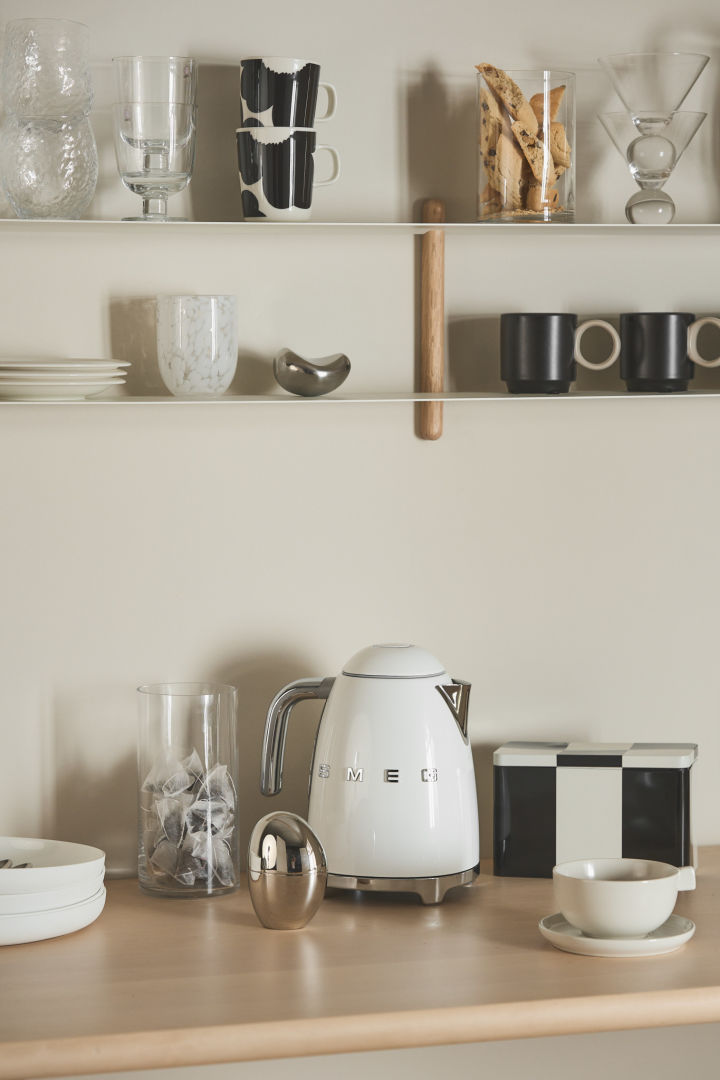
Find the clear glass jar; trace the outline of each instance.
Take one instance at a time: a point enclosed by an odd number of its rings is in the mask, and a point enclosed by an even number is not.
[[[171,897],[194,897],[225,894],[234,890],[239,883],[239,846],[237,826],[238,746],[236,720],[236,688],[227,685],[196,683],[169,683],[139,686],[138,781],[138,874],[140,887],[147,893]]]
[[[488,64],[480,64],[478,79],[478,221],[572,222],[575,214],[575,78],[573,73],[546,69],[533,71],[505,71]]]

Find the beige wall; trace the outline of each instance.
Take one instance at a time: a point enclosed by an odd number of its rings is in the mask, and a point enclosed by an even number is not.
[[[702,755],[695,773],[696,839],[720,843],[717,649],[720,413],[717,399],[503,401],[447,406],[445,435],[436,445],[418,441],[407,405],[169,406],[4,406],[0,408],[2,743],[8,761],[0,794],[1,831],[91,840],[106,848],[114,872],[133,870],[135,685],[148,680],[218,678],[240,686],[244,784],[241,823],[246,832],[269,805],[257,794],[259,749],[266,704],[282,683],[303,675],[333,674],[356,648],[377,640],[410,639],[439,654],[452,674],[472,681],[471,730],[477,757],[485,854],[490,850],[490,750],[509,737],[698,741]],[[519,21],[464,0],[295,4],[53,3],[36,0],[32,14],[64,14],[85,20],[92,30],[102,177],[92,214],[112,218],[137,210],[115,175],[109,124],[111,54],[189,52],[202,59],[200,150],[195,182],[175,210],[218,219],[239,217],[233,149],[238,56],[259,52],[317,57],[341,96],[338,116],[322,130],[343,156],[343,179],[316,197],[316,216],[336,221],[409,219],[422,196],[444,195],[453,219],[472,218],[474,203],[474,62],[568,67],[578,71],[578,210],[583,219],[618,221],[634,185],[592,114],[613,99],[594,65],[597,54],[628,49],[703,49],[714,57],[687,106],[711,109],[717,99],[720,22],[709,0],[659,0],[647,9],[611,0],[600,7],[548,1]],[[271,354],[283,344],[315,356],[343,349],[353,360],[352,390],[410,390],[415,362],[417,240],[383,232],[235,234],[209,229],[2,225],[2,353],[127,357],[135,361],[135,386],[152,385],[152,337],[146,300],[161,291],[235,292],[241,310],[241,361],[236,390],[269,389]],[[449,386],[468,390],[498,387],[497,320],[501,311],[557,309],[612,317],[622,310],[720,310],[716,239],[707,235],[560,236],[477,233],[447,239]],[[713,112],[668,184],[683,222],[718,220],[717,121]],[[294,713],[282,806],[305,812],[307,767],[317,712],[304,705]],[[28,13],[21,0],[5,0],[4,18]],[[581,385],[617,389],[612,372]],[[720,375],[710,373],[697,384],[720,388]]]

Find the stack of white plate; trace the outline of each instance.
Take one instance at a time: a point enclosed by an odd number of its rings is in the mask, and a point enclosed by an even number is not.
[[[104,874],[105,854],[98,848],[74,843],[43,839],[0,837],[0,945],[37,941],[70,933],[87,926],[101,914],[105,902]]]
[[[90,359],[26,358],[0,357],[0,398],[16,400],[80,400],[100,394],[111,388],[124,384],[129,361]]]

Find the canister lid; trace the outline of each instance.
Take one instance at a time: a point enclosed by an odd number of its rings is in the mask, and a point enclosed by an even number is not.
[[[419,678],[444,676],[445,672],[439,660],[427,651],[411,644],[401,643],[384,643],[367,647],[354,654],[343,667],[343,675],[383,678]]]
[[[698,744],[679,743],[607,743],[514,741],[504,744],[494,751],[493,765],[542,767],[569,766],[588,767],[610,765],[627,768],[689,768],[698,757]]]

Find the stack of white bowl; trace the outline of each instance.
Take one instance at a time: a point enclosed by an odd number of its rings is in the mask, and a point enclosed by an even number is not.
[[[37,941],[70,933],[88,926],[101,914],[105,902],[104,876],[106,855],[100,849],[80,844],[54,840],[11,837],[0,837],[0,945]]]

